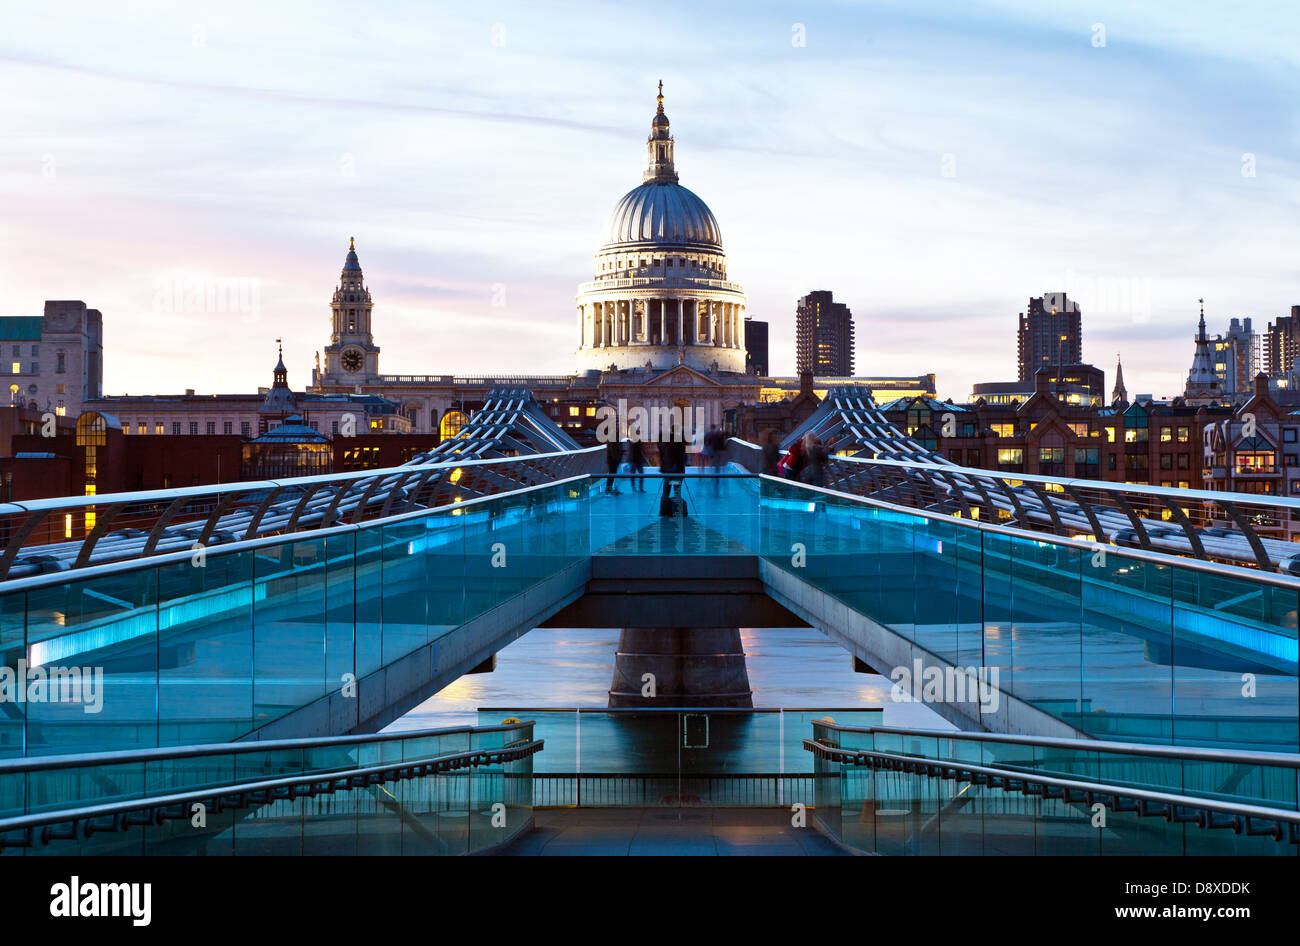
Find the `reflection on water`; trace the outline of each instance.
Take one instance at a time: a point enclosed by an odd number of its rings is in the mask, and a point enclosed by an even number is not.
[[[385,729],[392,731],[479,724],[478,707],[606,708],[619,634],[617,629],[535,629],[499,653],[497,669],[492,673],[463,676]],[[854,673],[849,654],[812,628],[761,629],[741,629],[755,707],[854,708],[884,708],[883,725],[943,730],[955,728],[923,704],[892,701],[890,680],[882,676]]]

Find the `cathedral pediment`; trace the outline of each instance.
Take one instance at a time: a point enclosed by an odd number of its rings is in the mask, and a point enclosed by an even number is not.
[[[678,365],[666,371],[647,382],[645,386],[666,385],[686,385],[717,388],[721,386],[717,381],[686,365]]]

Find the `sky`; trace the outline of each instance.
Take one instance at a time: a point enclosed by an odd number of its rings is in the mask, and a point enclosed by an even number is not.
[[[703,197],[720,221],[730,278],[746,287],[749,315],[771,322],[771,371],[794,373],[794,300],[811,289],[829,289],[855,313],[859,375],[937,374],[940,397],[967,398],[973,382],[1015,379],[1017,314],[1044,291],[1066,290],[1083,308],[1083,357],[1112,375],[1120,351],[1129,393],[1180,394],[1192,358],[1199,297],[1212,334],[1244,315],[1259,329],[1300,301],[1300,48],[1294,3],[963,2],[529,3],[440,3],[48,2],[7,6],[0,50],[0,315],[40,315],[45,299],[81,299],[104,313],[107,393],[238,392],[269,384],[280,337],[292,387],[308,385],[314,354],[329,342],[329,301],[352,236],[373,297],[384,374],[572,373],[577,339],[574,292],[591,274],[606,214],[640,179],[657,81],[663,79],[681,183]]]

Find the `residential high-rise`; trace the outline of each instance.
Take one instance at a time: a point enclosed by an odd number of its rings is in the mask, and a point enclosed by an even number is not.
[[[1282,316],[1268,326],[1263,339],[1263,370],[1272,378],[1278,378],[1289,373],[1300,350],[1300,305],[1291,306],[1290,316]]]
[[[852,314],[847,305],[834,301],[832,291],[818,290],[810,293],[798,300],[796,311],[796,368],[799,373],[808,372],[815,376],[849,377],[854,374],[854,327]]]
[[[1215,336],[1210,343],[1216,373],[1219,378],[1221,390],[1227,395],[1247,398],[1252,395],[1255,377],[1260,371],[1260,356],[1259,335],[1253,331],[1250,318],[1231,318],[1228,333]]]
[[[744,321],[744,337],[746,341],[746,370],[748,374],[766,377],[770,374],[769,353],[769,324],[765,321],[760,321],[747,317]]]
[[[1082,363],[1081,314],[1078,304],[1067,299],[1066,292],[1048,292],[1042,297],[1030,298],[1027,311],[1019,315],[1018,336],[1019,382],[1031,382],[1039,369]]]

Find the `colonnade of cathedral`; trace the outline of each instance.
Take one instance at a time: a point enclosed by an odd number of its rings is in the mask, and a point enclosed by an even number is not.
[[[744,306],[737,303],[684,298],[650,299],[633,298],[589,303],[578,306],[579,348],[602,348],[640,346],[703,346],[744,350]]]

